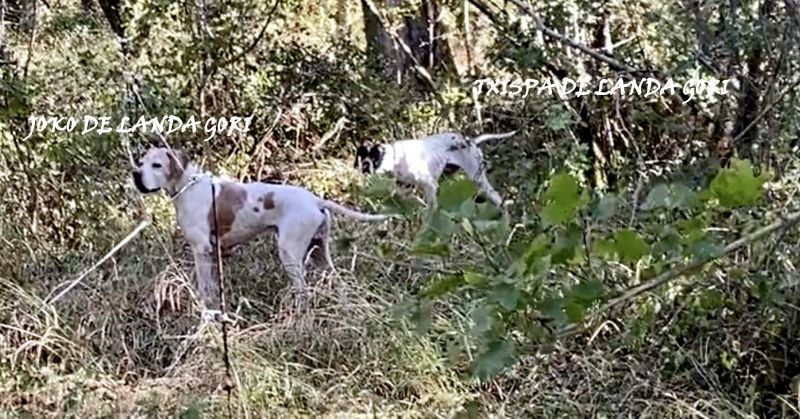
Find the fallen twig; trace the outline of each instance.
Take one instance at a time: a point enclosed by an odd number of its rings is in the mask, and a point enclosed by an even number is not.
[[[102,258],[90,268],[83,272],[78,278],[74,280],[64,289],[57,295],[51,299],[49,297],[45,300],[47,304],[53,304],[61,298],[68,292],[77,285],[88,275],[95,270],[123,247],[148,225],[149,225],[149,221],[142,221],[134,230],[114,247]]]

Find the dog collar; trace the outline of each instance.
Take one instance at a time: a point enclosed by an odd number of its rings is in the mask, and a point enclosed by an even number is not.
[[[203,178],[208,177],[208,173],[200,173],[191,176],[190,181],[179,190],[175,193],[170,195],[170,199],[173,200],[177,199],[177,197],[184,193],[187,189],[196,183]]]

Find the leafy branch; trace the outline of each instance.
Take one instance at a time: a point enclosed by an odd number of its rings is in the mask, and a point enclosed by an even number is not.
[[[753,232],[745,235],[726,246],[719,255],[701,259],[696,259],[689,263],[675,267],[639,285],[629,288],[613,299],[599,308],[598,312],[607,312],[616,307],[660,286],[679,278],[685,274],[695,270],[712,261],[727,255],[741,248],[766,237],[778,231],[785,231],[795,226],[800,220],[800,212],[796,212],[780,218],[776,221]],[[571,324],[560,329],[557,334],[561,338],[577,334],[585,329],[586,325]]]
[[[730,168],[722,169],[705,189],[697,191],[679,183],[654,185],[641,205],[643,212],[685,214],[686,218],[662,225],[665,218],[659,218],[658,229],[667,233],[658,244],[649,244],[646,236],[629,225],[616,229],[610,225],[619,207],[619,198],[612,194],[594,197],[568,172],[562,171],[553,176],[541,197],[540,223],[526,233],[510,254],[504,224],[474,203],[475,187],[465,179],[442,183],[439,193],[439,208],[427,217],[424,227],[417,238],[416,255],[422,257],[444,257],[457,250],[453,245],[477,246],[473,269],[449,274],[433,276],[420,293],[420,298],[429,302],[419,304],[412,314],[412,319],[430,319],[430,314],[419,313],[422,307],[429,311],[433,300],[464,294],[473,305],[471,336],[478,348],[472,371],[481,379],[487,379],[514,363],[515,348],[523,341],[536,345],[553,338],[564,338],[584,330],[588,313],[600,300],[606,300],[605,284],[596,278],[604,260],[615,259],[631,268],[649,260],[657,270],[659,264],[670,263],[676,265],[639,285],[631,287],[599,307],[595,312],[602,313],[632,300],[640,295],[781,229],[787,229],[800,221],[800,212],[786,217],[722,247],[708,236],[707,219],[719,209],[729,211],[753,205],[762,197],[767,174],[756,176],[749,162],[734,160]],[[554,284],[546,279],[556,273],[559,278],[582,278],[572,286],[562,289],[563,279]],[[462,234],[472,240],[452,240]],[[417,331],[429,332],[429,327],[417,327]],[[679,263],[686,257],[693,259],[688,263]]]

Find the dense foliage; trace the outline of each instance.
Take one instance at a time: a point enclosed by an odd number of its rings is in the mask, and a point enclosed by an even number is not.
[[[4,0],[0,6],[0,270],[0,413],[57,416],[333,416],[437,417],[458,415],[499,416],[773,417],[798,415],[798,249],[798,87],[800,8],[795,0],[750,0],[691,2],[553,1],[382,1],[206,0],[183,2],[144,0]],[[168,135],[170,145],[185,149],[209,170],[246,180],[270,180],[302,185],[348,205],[401,215],[395,222],[366,226],[338,220],[333,231],[338,274],[313,273],[313,304],[300,312],[291,306],[271,236],[251,243],[224,264],[237,321],[228,337],[236,386],[229,400],[222,388],[221,334],[212,326],[198,327],[191,254],[185,241],[174,229],[174,213],[166,198],[141,198],[129,179],[130,160],[161,139],[153,135],[48,130],[30,135],[29,116],[122,117],[251,117],[249,131],[211,138],[201,129]],[[436,210],[429,210],[395,188],[394,179],[359,174],[351,167],[357,144],[423,136],[449,129],[472,135],[517,130],[516,137],[483,145],[492,182],[510,202],[508,218],[487,202],[477,202],[475,185],[459,174],[443,181]],[[556,80],[674,80],[680,88],[667,95],[504,94],[472,91],[475,80]],[[730,80],[727,94],[680,90],[692,79]],[[89,269],[144,219],[153,223],[104,263]],[[56,301],[52,298],[78,277],[82,282]]]

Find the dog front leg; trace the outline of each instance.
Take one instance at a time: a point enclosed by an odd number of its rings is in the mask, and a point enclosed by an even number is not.
[[[421,182],[421,188],[423,192],[425,199],[427,205],[432,208],[436,206],[437,204],[438,184],[434,181],[430,181],[429,180]]]
[[[220,310],[218,280],[216,277],[216,272],[214,260],[214,254],[210,246],[204,246],[194,250],[195,268],[197,278],[198,290],[201,298],[207,310]]]

